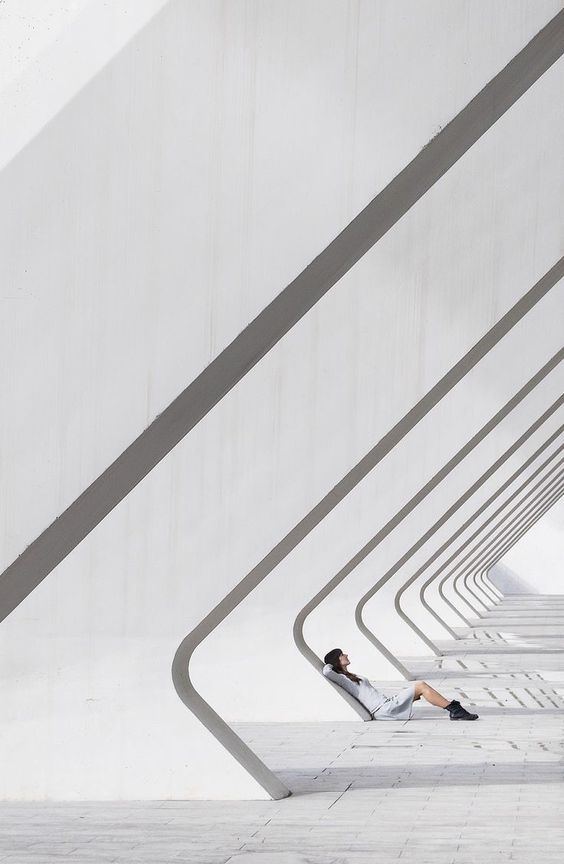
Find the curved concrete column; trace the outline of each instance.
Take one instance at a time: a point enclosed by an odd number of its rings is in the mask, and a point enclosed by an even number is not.
[[[547,447],[561,436],[564,427],[560,427],[540,448],[489,497],[415,572],[404,584],[396,595],[396,608],[400,616],[428,646],[433,652],[438,653],[437,646],[414,622],[401,607],[401,599],[406,590],[470,527],[521,474],[528,467],[545,451]],[[456,635],[452,628],[425,603],[423,596],[425,590],[448,566],[460,556],[469,544],[473,541],[507,504],[507,501],[489,517],[484,524],[456,549],[442,565],[439,570],[432,574],[422,586],[419,592],[419,596],[422,606],[427,609],[453,639]],[[560,403],[559,401],[535,424],[517,441],[512,450],[521,446],[526,439],[544,423]],[[553,454],[521,487],[512,494],[514,498],[557,454]],[[560,453],[564,447],[562,444],[556,452]]]
[[[454,604],[446,595],[445,590],[445,586],[448,580],[455,577],[460,564],[454,568],[446,575],[442,578],[439,584],[438,589],[440,597],[445,603],[464,623],[468,627],[471,625],[467,617]],[[472,550],[469,554],[473,554],[475,550]],[[454,634],[454,638],[456,638],[456,634]]]
[[[227,617],[382,460],[492,349],[560,279],[564,271],[564,259],[561,259],[522,300],[513,307],[366,455],[223,599],[185,638],[177,649],[172,666],[173,681],[179,697],[207,728],[274,798],[283,794],[277,779],[261,762],[202,697],[193,684],[190,673],[190,661],[197,648]],[[564,355],[564,348],[552,358],[487,425],[487,430],[494,427],[545,377],[556,367]]]
[[[543,486],[537,494],[533,495],[533,490],[520,502],[505,515],[503,522],[509,521],[510,526],[516,525],[520,527],[528,518],[536,507],[539,499],[543,500],[548,496],[553,495],[558,489],[562,479],[561,462],[559,462],[537,486]],[[473,611],[478,619],[483,613],[475,607],[475,597],[470,597],[461,590],[461,582],[476,564],[475,556],[464,569],[455,576],[452,587],[455,595]],[[476,550],[479,556],[477,566],[481,566],[483,556],[491,552],[505,532],[505,528],[499,531],[501,525],[499,524],[484,537]],[[494,537],[483,547],[483,542],[488,539],[493,533]],[[533,502],[529,502],[529,496],[533,496]],[[550,476],[556,471],[556,477]],[[483,611],[487,611],[486,606]]]
[[[487,558],[486,567],[494,566],[523,536],[561,499],[564,492],[564,486],[561,482],[556,488],[552,488],[549,493],[540,496],[524,518],[520,518],[517,523],[514,521],[504,533],[501,540],[487,556],[481,556]],[[441,651],[441,654],[450,653],[447,651]],[[481,559],[480,566],[484,563]],[[530,649],[534,652],[537,649]]]
[[[509,526],[505,525],[507,515],[501,519],[499,523],[494,527],[493,531],[501,531],[488,546],[485,551],[479,543],[469,554],[474,556],[468,566],[476,566],[480,567],[497,553],[498,548],[505,544],[508,535],[512,536],[521,530],[522,524],[532,518],[530,512],[531,508],[541,509],[542,503],[538,503],[538,499],[545,496],[544,490],[537,494],[533,503],[527,506],[524,517],[521,512],[510,522]],[[470,622],[453,602],[445,598],[447,602],[454,611],[458,612],[459,616],[463,619],[468,627],[472,626]],[[456,578],[458,568],[456,568],[444,579]],[[468,606],[468,601],[461,597]],[[515,525],[518,520],[519,524],[516,528]],[[523,504],[523,500],[519,506]]]
[[[402,207],[409,206],[425,191],[425,184],[431,183],[448,168],[448,162],[464,151],[472,137],[481,134],[480,129],[489,128],[501,111],[514,99],[541,74],[541,68],[546,68],[547,53],[554,52],[557,41],[554,28],[543,31],[544,37],[535,42],[535,49],[520,55],[520,63],[501,73],[501,78],[495,80],[500,89],[489,87],[466,114],[464,121],[444,129],[446,134],[437,136],[429,150],[424,149],[422,158],[411,163],[411,175],[408,171],[396,184],[386,187],[378,205],[363,212],[365,218],[356,221],[354,230],[342,232],[331,247],[331,255],[321,256],[289,286],[294,291],[286,294],[285,299],[268,307],[264,315],[258,317],[216,360],[173,403],[169,404],[170,392],[162,403],[170,406],[154,421],[149,405],[142,421],[152,421],[146,432],[129,447],[118,460],[63,512],[59,519],[49,526],[4,575],[0,584],[0,595],[3,611],[7,614],[32,590],[57,563],[61,563],[94,526],[98,525],[116,504],[130,494],[134,487],[181,440],[238,381],[242,381],[248,370],[256,364],[284,334],[284,328],[291,327],[307,309],[313,295],[305,290],[308,284],[316,291],[328,290],[330,281],[338,278],[342,267],[350,266],[355,254],[362,254],[363,244],[369,244],[388,223],[402,213]],[[241,746],[240,739],[235,739],[221,717],[202,701],[199,706],[213,726],[213,738],[220,751],[225,746],[235,745],[235,761],[224,751],[225,767],[242,768],[238,776],[245,773],[247,782],[237,787],[237,794],[255,791],[255,784],[260,786],[259,795],[265,788],[276,797],[286,794],[286,788],[253,757],[252,751]],[[194,721],[192,729],[181,704],[174,699],[183,718],[175,728],[175,743],[179,746],[168,764],[172,774],[176,761],[185,764],[186,752],[181,745],[189,746],[191,731],[200,730],[199,724]],[[459,347],[455,346],[448,356],[448,362],[438,363],[428,377],[431,382],[459,356]],[[508,305],[507,296],[515,297],[506,285],[505,291],[493,292],[488,300],[494,299],[504,311]],[[198,781],[197,774],[200,769],[204,773],[208,765],[202,757],[194,771],[194,786],[180,790],[182,794],[194,795],[194,788]],[[162,789],[162,762],[157,761],[155,773],[150,779],[150,783],[161,783],[158,788]],[[478,319],[472,333],[482,334],[491,318]],[[148,591],[146,616],[153,616],[155,595]],[[545,267],[546,256],[535,258],[535,275]],[[193,377],[193,370],[182,373],[182,385]],[[216,344],[211,340],[206,360],[215,352]],[[233,795],[234,788],[228,778],[224,787]],[[188,629],[189,623],[183,622],[177,638]],[[165,794],[173,794],[178,787],[165,787]],[[154,591],[158,580],[154,577],[148,587]],[[393,418],[403,415],[406,406],[402,406]],[[423,383],[416,391],[418,396],[428,385]],[[415,424],[418,416],[416,412],[408,417]],[[90,476],[96,477],[101,469],[98,465]],[[164,688],[156,691],[164,700]],[[136,524],[146,526],[142,517]],[[134,708],[128,704],[127,708],[134,715]],[[182,686],[182,671],[177,681]],[[292,512],[290,525],[297,515]],[[252,772],[246,773],[250,761]],[[106,465],[110,462],[109,458],[100,464]],[[75,493],[64,501],[72,501]],[[203,740],[207,730],[201,729]],[[561,26],[557,25],[556,35],[560,32]],[[114,450],[119,453],[124,444]],[[470,336],[464,346],[471,344]],[[183,4],[176,4],[176,8],[183,8]],[[218,761],[213,769],[218,772]],[[295,306],[292,302],[292,296],[297,301]],[[489,311],[491,316],[492,306],[490,302]],[[234,763],[240,755],[239,764]],[[46,586],[41,586],[41,590],[47,590]],[[125,440],[132,441],[133,435]],[[200,4],[203,10],[207,4]],[[174,748],[168,747],[169,754]],[[287,284],[281,279],[279,284]],[[110,620],[110,630],[114,622]],[[382,427],[378,426],[378,435]],[[390,206],[383,206],[387,201]]]
[[[492,591],[482,580],[483,571],[476,571],[472,577],[472,582],[475,590],[485,603],[488,609],[495,607],[499,602],[501,598]]]
[[[502,548],[498,550],[495,557],[488,562],[485,573],[487,572],[507,554],[528,532],[535,524],[561,500],[563,492],[558,497],[547,505],[543,507],[541,511],[531,524],[527,526],[527,528],[519,533],[517,537],[512,537]]]
[[[440,519],[435,522],[384,575],[358,602],[355,611],[355,619],[360,630],[372,643],[382,653],[392,661],[398,672],[408,679],[412,676],[404,665],[392,654],[366,625],[363,619],[363,612],[366,605],[377,593],[415,554],[469,499],[489,478],[506,460],[502,457],[452,505],[443,514]],[[560,351],[550,363],[539,373],[531,379],[525,387],[502,410],[497,417],[497,423],[546,376],[551,371],[553,361],[558,364],[561,358]],[[510,448],[506,459],[515,452]]]
[[[463,618],[465,625],[470,626],[468,621],[462,615],[459,609],[453,605],[444,592],[448,579],[455,577],[459,569],[499,527],[499,523],[478,542],[442,579],[439,585],[439,593],[441,597],[454,613]],[[471,541],[480,536],[482,532],[496,517],[502,513],[511,501],[526,488],[538,474],[543,472],[546,468],[560,452],[561,447],[555,453],[516,490],[472,536]],[[450,564],[468,544],[460,547],[447,563]],[[442,567],[431,579],[435,580],[446,567]],[[544,482],[544,478],[533,488],[535,489]],[[457,634],[452,630],[452,638],[457,638]],[[515,509],[522,505],[524,501],[520,501]]]
[[[540,601],[535,601],[535,595],[545,595],[558,594],[562,589],[560,576],[562,559],[564,551],[564,502],[560,501],[545,517],[489,571],[489,575],[500,592],[505,593],[502,615],[499,619],[500,623],[508,618],[511,622],[523,612],[523,624],[527,619],[532,623],[540,622],[541,611],[535,608]],[[527,610],[519,610],[519,605],[526,605],[528,598],[520,595],[531,595],[532,607]],[[488,616],[488,626],[491,621],[498,622],[497,610],[493,610]]]
[[[307,618],[331,593],[369,554],[373,552],[413,509],[418,506],[493,429],[553,370],[564,354],[559,354],[535,376],[487,423],[475,434],[465,446],[410,499],[370,540],[302,609],[296,618],[293,627],[294,639],[301,654],[319,670],[321,662],[304,640],[304,626]],[[563,396],[507,450],[455,505],[460,506],[502,465],[512,456],[525,441],[539,429],[541,425],[553,415],[564,402]],[[387,660],[400,671],[403,667],[392,652],[387,649],[364,624],[360,608],[357,620],[359,628],[370,640]],[[400,564],[381,579],[378,585],[384,585],[402,565]],[[372,596],[365,595],[367,601]],[[441,520],[449,519],[448,515]]]
[[[490,591],[496,603],[502,600],[504,597],[503,593],[497,588],[489,578],[488,574],[485,569],[480,575],[482,584]]]
[[[463,583],[465,588],[478,604],[481,609],[479,613],[479,617],[483,617],[484,613],[490,611],[491,607],[491,604],[495,602],[492,596],[479,589],[475,581],[476,571],[469,571],[463,578]]]
[[[449,625],[430,604],[426,599],[425,594],[432,584],[443,572],[466,548],[469,543],[479,535],[485,525],[495,516],[493,514],[467,541],[457,548],[456,552],[450,556],[448,560],[423,583],[419,592],[422,605],[426,610],[449,634],[454,639],[456,634]],[[554,443],[562,434],[562,427],[559,427],[533,455],[528,458],[518,470],[514,472],[502,486],[486,501],[485,505],[476,512],[475,517],[480,515],[511,485],[534,463],[550,445]],[[530,479],[536,476],[553,457],[554,453],[543,465],[532,474]],[[519,490],[525,487],[524,483],[514,494],[518,494]],[[561,448],[556,451],[560,452]]]
[[[489,579],[485,570],[483,570],[478,575],[478,584],[482,589],[486,589],[491,597],[493,603],[496,605],[502,600],[504,596]]]

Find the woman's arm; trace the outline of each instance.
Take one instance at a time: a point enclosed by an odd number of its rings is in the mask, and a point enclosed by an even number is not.
[[[358,686],[346,676],[335,672],[330,664],[326,664],[323,668],[323,675],[340,686],[356,698],[358,698]]]

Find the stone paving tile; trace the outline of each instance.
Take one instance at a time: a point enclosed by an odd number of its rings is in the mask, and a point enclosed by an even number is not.
[[[0,864],[107,864],[358,864],[470,864],[500,862],[563,862],[564,851],[564,636],[560,636],[564,612],[564,597],[509,598],[459,634],[463,638],[444,644],[444,657],[404,658],[409,667],[439,688],[479,707],[479,722],[459,725],[431,708],[417,705],[414,719],[408,723],[382,724],[356,721],[294,724],[237,724],[237,731],[292,788],[294,796],[279,802],[76,802],[6,803],[0,805]]]

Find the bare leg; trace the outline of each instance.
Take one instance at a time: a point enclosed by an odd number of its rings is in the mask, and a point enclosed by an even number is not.
[[[450,703],[449,701],[424,681],[414,681],[415,689],[415,700],[419,699],[422,697],[432,705],[442,708],[446,708]]]

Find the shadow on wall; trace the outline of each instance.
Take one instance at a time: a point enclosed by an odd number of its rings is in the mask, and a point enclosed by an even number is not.
[[[516,574],[510,567],[502,563],[497,563],[489,572],[489,577],[495,586],[499,590],[504,594],[524,594],[539,593],[537,587]]]

